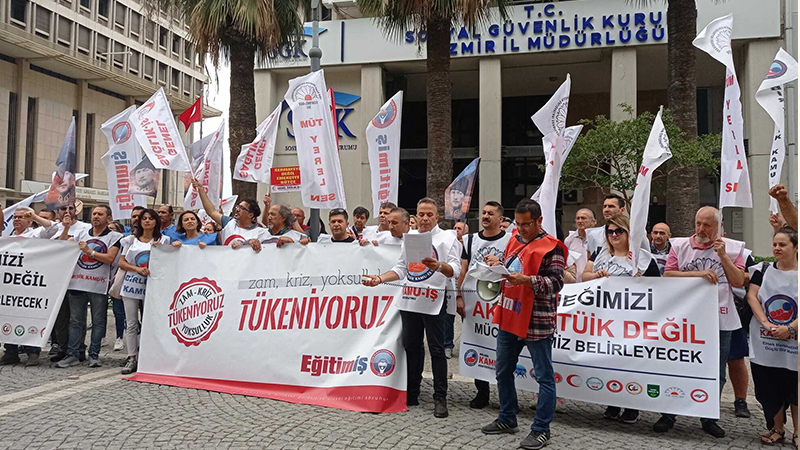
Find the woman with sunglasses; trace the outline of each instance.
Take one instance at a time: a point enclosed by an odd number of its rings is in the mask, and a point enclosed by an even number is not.
[[[624,277],[641,276],[660,276],[660,272],[656,263],[649,255],[643,254],[639,262],[639,268],[635,267],[629,256],[629,217],[625,214],[607,219],[605,227],[605,244],[599,251],[595,251],[590,257],[585,267],[582,277],[583,281],[588,281],[603,277],[618,276]],[[608,406],[603,417],[610,420],[618,420],[623,423],[632,424],[638,420],[639,410],[627,408],[624,412],[620,407]]]
[[[175,239],[171,244],[177,248],[184,244],[189,245],[198,245],[201,249],[208,245],[215,245],[217,238],[217,233],[203,234],[201,227],[201,221],[197,213],[190,210],[188,210],[181,213],[178,220],[176,228]]]

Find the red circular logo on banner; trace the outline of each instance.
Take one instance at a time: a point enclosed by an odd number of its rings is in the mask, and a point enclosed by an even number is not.
[[[223,305],[224,295],[216,282],[205,278],[194,278],[182,284],[173,296],[173,300],[169,307],[168,316],[170,331],[177,339],[181,343],[188,347],[198,345],[202,342],[208,340],[210,336],[217,328],[223,314]]]
[[[692,400],[698,403],[703,403],[707,401],[709,397],[706,391],[705,391],[701,389],[694,389],[690,394],[690,398],[691,396]]]
[[[613,393],[617,393],[621,392],[623,388],[623,384],[619,381],[615,380],[609,380],[611,381],[607,382],[606,387],[609,391]]]

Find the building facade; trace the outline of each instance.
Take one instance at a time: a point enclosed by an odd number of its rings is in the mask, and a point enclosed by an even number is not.
[[[159,87],[163,87],[176,115],[190,106],[203,92],[206,76],[203,71],[203,55],[196,52],[184,23],[165,12],[148,13],[137,0],[5,0],[0,5],[0,205],[7,205],[48,187],[62,142],[73,116],[76,120],[78,171],[91,175],[78,183],[77,196],[88,205],[107,202],[107,179],[100,158],[109,148],[100,128],[101,124],[129,106],[140,103],[150,97]],[[182,205],[183,178],[166,170],[158,200]],[[219,111],[205,106],[204,117],[220,115]],[[187,144],[192,129],[182,137]]]
[[[618,121],[629,117],[619,105],[628,104],[637,112],[655,111],[666,103],[667,69],[666,5],[661,1],[645,5],[623,0],[586,0],[549,3],[518,2],[510,8],[509,21],[500,21],[497,13],[473,31],[458,27],[452,30],[451,52],[454,176],[478,155],[482,158],[472,217],[477,217],[478,208],[487,200],[499,200],[507,209],[533,194],[542,180],[541,134],[529,119],[549,98],[569,73],[573,79],[567,125],[601,114]],[[367,123],[387,99],[400,89],[404,90],[402,136],[400,205],[414,210],[416,200],[424,195],[427,139],[424,37],[409,30],[397,36],[386,36],[372,18],[363,18],[352,0],[332,0],[325,2],[334,20],[320,22],[320,44],[327,85],[336,91],[340,152],[348,206],[371,205],[369,165],[364,131]],[[767,226],[767,170],[773,123],[753,97],[780,46],[796,56],[796,47],[789,23],[797,19],[793,2],[730,0],[723,2],[698,2],[698,31],[715,18],[734,13],[733,52],[742,91],[746,142],[755,205],[753,209],[727,208],[724,212],[728,236],[744,240],[760,255],[770,255],[771,241],[767,233],[758,232]],[[283,98],[290,79],[309,71],[310,36],[302,47],[281,49],[273,55],[268,66],[255,69],[257,120],[263,120]],[[701,134],[721,132],[725,67],[697,49],[698,129]],[[593,190],[563,193],[558,210],[565,231],[573,227],[574,211],[586,205],[600,215],[603,193]],[[290,111],[284,107],[276,147],[275,166],[297,166]],[[784,176],[796,201],[797,188],[796,103],[787,103],[788,156]],[[701,177],[701,203],[717,205],[719,178]],[[654,190],[650,217],[656,220],[665,218],[667,193]],[[299,205],[299,194],[275,194],[276,201]],[[797,96],[792,85],[787,100]]]

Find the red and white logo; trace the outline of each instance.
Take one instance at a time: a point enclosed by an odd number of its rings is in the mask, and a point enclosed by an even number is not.
[[[619,381],[615,380],[609,380],[611,381],[607,382],[606,386],[609,391],[613,393],[617,393],[621,392],[623,388],[623,384]]]
[[[694,389],[690,394],[691,399],[696,402],[699,403],[703,403],[707,401],[709,397],[706,391],[705,391],[701,389]]]
[[[218,326],[223,314],[223,306],[224,294],[215,281],[204,278],[194,278],[187,282],[183,283],[175,293],[168,314],[169,324],[171,332],[177,339],[181,343],[188,347],[195,346],[208,339]]]

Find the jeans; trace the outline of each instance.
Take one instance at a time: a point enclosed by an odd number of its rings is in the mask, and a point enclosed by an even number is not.
[[[119,339],[123,338],[125,329],[126,327],[125,312],[122,299],[112,298],[112,307],[114,315],[115,321],[116,334],[116,338]]]
[[[719,346],[720,350],[719,361],[719,394],[721,395],[724,386],[726,382],[726,372],[729,350],[730,352],[731,338],[734,331],[723,330],[719,330]],[[706,422],[716,422],[718,419],[700,418],[701,423]],[[663,413],[661,417],[668,417],[675,421],[676,415],[674,414],[669,414]]]
[[[20,352],[24,353],[28,355],[34,354],[39,355],[41,351],[41,347],[23,346],[19,346],[15,344],[10,344],[6,343],[4,346],[5,350],[5,354],[11,357],[18,356]]]
[[[125,342],[129,357],[135,357],[138,355],[139,343],[140,338],[139,333],[140,329],[139,314],[140,305],[143,304],[143,300],[122,297],[124,298],[122,299],[125,311],[126,327]]]
[[[424,352],[423,335],[427,337],[428,348],[431,356],[434,385],[434,399],[446,399],[448,385],[447,380],[447,361],[444,351],[445,322],[447,317],[445,304],[438,315],[430,315],[405,311],[401,311],[402,325],[402,341],[406,352],[408,369],[407,378],[407,394],[411,397],[417,397],[420,392],[425,356]]]
[[[454,349],[454,325],[455,315],[451,315],[447,314],[445,321],[445,330],[443,347],[446,349]]]
[[[67,294],[70,310],[69,337],[67,353],[70,356],[79,357],[82,353],[81,348],[84,343],[86,331],[87,303],[90,304],[92,317],[91,338],[88,354],[90,358],[98,358],[102,340],[105,335],[106,329],[108,300],[106,294],[69,290]]]
[[[518,402],[515,384],[515,373],[520,353],[526,345],[531,355],[536,379],[539,386],[539,394],[535,420],[531,426],[531,431],[549,433],[550,429],[549,425],[554,420],[556,403],[556,389],[552,359],[552,336],[544,339],[533,341],[526,341],[511,333],[499,329],[496,346],[496,375],[500,406],[498,421],[507,425],[516,426],[517,422],[516,417]]]

